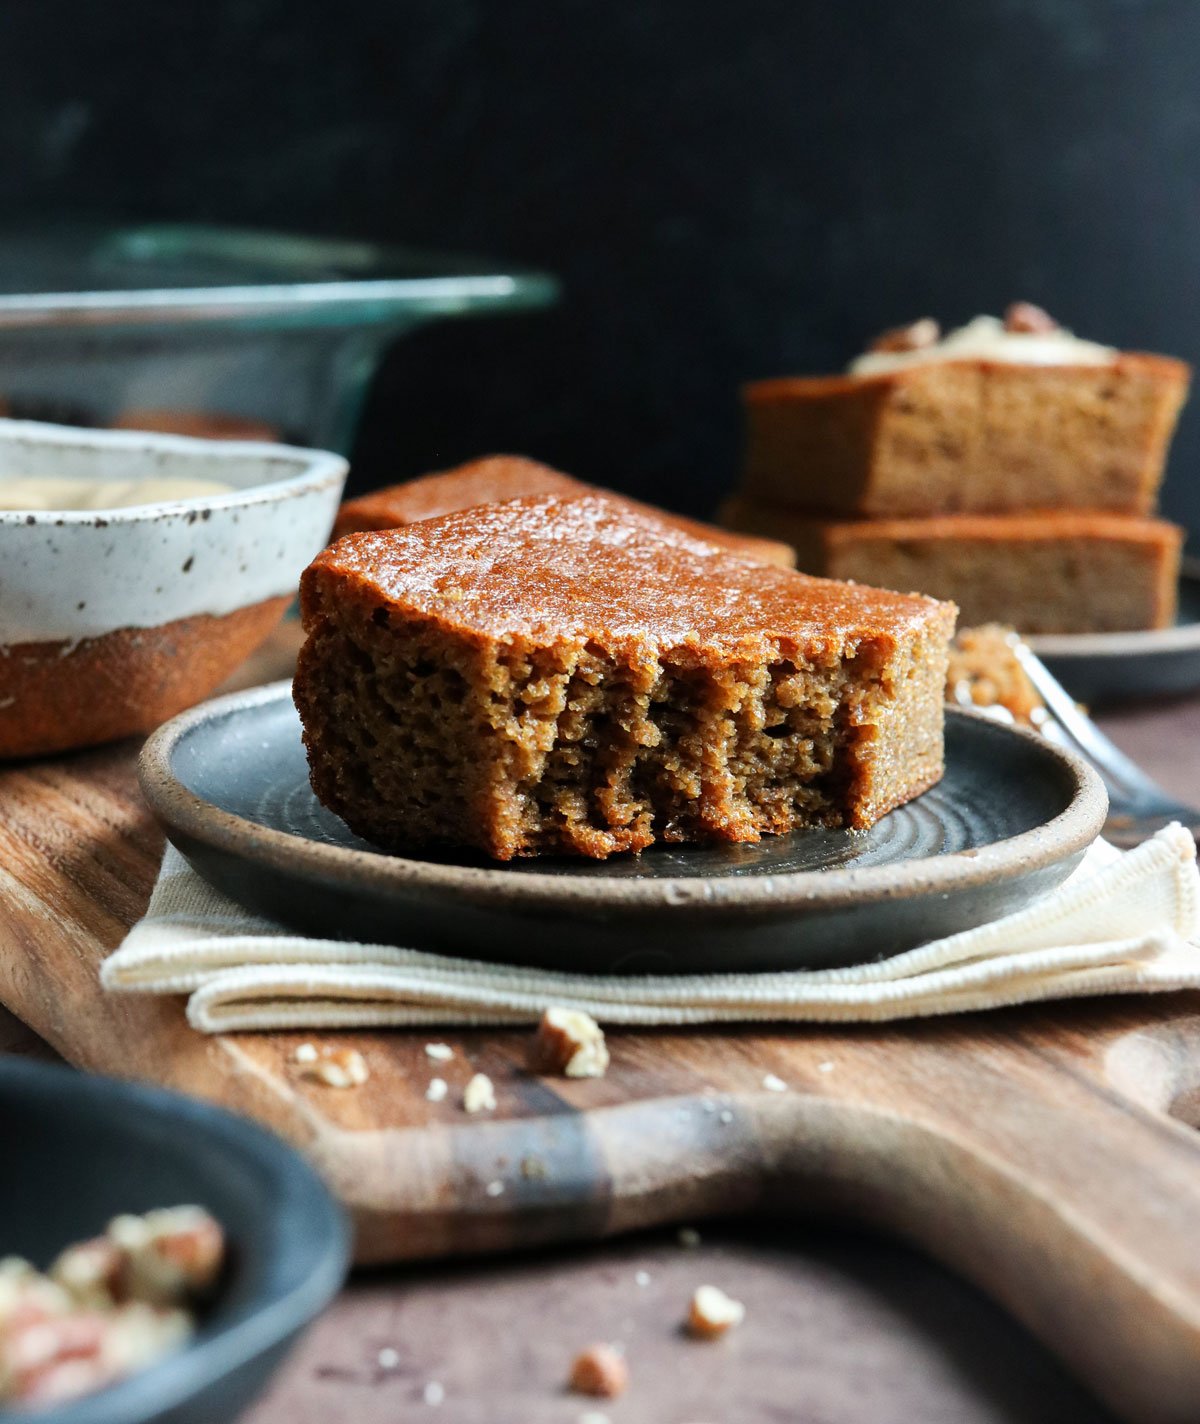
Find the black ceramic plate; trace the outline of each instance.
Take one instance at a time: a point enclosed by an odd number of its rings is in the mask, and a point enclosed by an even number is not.
[[[230,1264],[194,1338],[182,1350],[111,1388],[56,1408],[10,1416],[50,1424],[201,1424],[233,1420],[263,1385],[298,1331],[324,1307],[340,1286],[348,1262],[349,1232],[343,1213],[312,1171],[290,1147],[260,1128],[209,1105],[164,1091],[82,1074],[63,1068],[5,1058],[0,1064],[0,1137],[14,1148],[9,1167],[0,1177],[0,1254],[21,1254],[44,1268],[65,1245],[96,1235],[118,1213],[193,1203],[204,1206],[223,1224],[230,1244]]]
[[[392,943],[478,958],[597,972],[692,972],[821,967],[873,959],[994,918],[1061,883],[1099,832],[1107,809],[1104,790],[1092,769],[1041,740],[970,713],[948,712],[946,777],[940,785],[884,818],[870,832],[807,832],[740,846],[663,847],[602,862],[542,858],[499,865],[471,853],[415,860],[376,852],[315,801],[288,683],[221,698],[179,716],[148,739],[139,768],[143,792],[173,841],[202,875],[241,903],[311,934]]]
[[[1200,689],[1200,560],[1185,560],[1179,587],[1179,603],[1176,625],[1168,629],[1143,632],[1041,636],[1027,638],[1030,646],[1071,693],[1083,702],[1095,703],[1187,692]]]

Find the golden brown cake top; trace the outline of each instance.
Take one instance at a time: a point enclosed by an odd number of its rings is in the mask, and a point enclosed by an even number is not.
[[[591,493],[602,493],[625,502],[641,512],[657,516],[697,537],[756,559],[792,568],[795,562],[795,551],[786,543],[754,535],[731,532],[618,495],[576,479],[530,458],[508,455],[492,455],[373,492],[342,504],[334,530],[334,538],[355,531],[401,527],[423,520],[480,504],[499,502],[518,496],[552,494],[568,498]]]
[[[480,506],[398,529],[349,535],[321,554],[306,573],[301,587],[307,612],[312,585],[325,574],[341,581],[347,594],[490,641],[523,637],[542,642],[593,640],[605,645],[638,645],[648,652],[680,646],[753,656],[775,642],[784,650],[842,649],[863,639],[896,636],[932,619],[948,620],[952,607],[917,595],[904,595],[814,577],[741,558],[604,495],[567,499],[540,495]]]
[[[346,502],[339,512],[335,533],[339,535],[357,530],[400,527],[479,504],[496,502],[524,495],[585,493],[589,486],[538,461],[514,455],[491,455],[447,470],[437,471],[368,494]]]

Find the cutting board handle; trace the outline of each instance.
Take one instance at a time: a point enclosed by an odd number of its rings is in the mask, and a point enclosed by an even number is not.
[[[359,1217],[361,1260],[523,1247],[767,1209],[790,1214],[834,1213],[909,1241],[972,1281],[1021,1321],[1129,1424],[1195,1424],[1200,1417],[1200,1134],[1153,1106],[1190,1102],[1200,1081],[1200,1015],[1179,1015],[1146,1034],[1117,1030],[1106,1053],[1064,1031],[1054,1045],[1011,1024],[898,1034],[899,1042],[849,1036],[818,1051],[800,1039],[760,1044],[752,1091],[671,1094],[546,1115],[542,1080],[527,1079],[527,1116],[450,1128],[440,1142],[438,1163],[421,1162],[410,1132],[382,1133],[395,1143],[382,1155],[334,1153],[324,1165],[336,1187],[392,1202],[393,1211]],[[483,1189],[504,1163],[522,1165],[499,1198]],[[771,1067],[791,1073],[787,1092],[757,1087]],[[1136,1038],[1144,1039],[1110,1079],[1106,1065]]]

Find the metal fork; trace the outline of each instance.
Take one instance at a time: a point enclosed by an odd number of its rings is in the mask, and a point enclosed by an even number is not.
[[[1200,808],[1176,800],[1117,747],[1081,709],[1042,662],[1018,637],[1009,639],[1015,656],[1046,706],[1049,718],[1040,728],[1045,735],[1085,757],[1097,769],[1108,790],[1110,806],[1103,834],[1110,842],[1127,847],[1141,843],[1173,820],[1182,823],[1195,837],[1200,838]],[[973,706],[968,689],[956,689],[957,699],[964,705]]]

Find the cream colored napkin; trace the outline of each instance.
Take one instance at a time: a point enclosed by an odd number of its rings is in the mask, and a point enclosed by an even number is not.
[[[995,1007],[1037,1000],[1200,987],[1200,879],[1192,837],[1176,824],[1127,854],[1098,841],[1063,887],[1016,914],[882,961],[836,970],[693,976],[594,976],[510,967],[387,946],[305,938],[248,912],[201,880],[169,846],[147,913],[102,967],[102,985],[114,991],[189,995],[187,1018],[200,1031],[527,1023],[552,1004],[580,1008],[609,1024],[672,1025],[745,1021],[874,1022]]]

